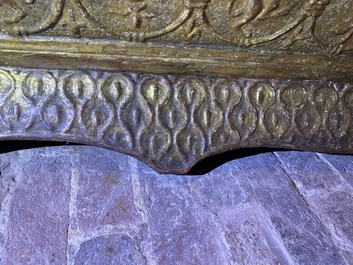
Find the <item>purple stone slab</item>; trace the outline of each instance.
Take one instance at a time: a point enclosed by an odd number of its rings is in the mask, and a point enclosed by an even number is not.
[[[352,230],[353,201],[350,169],[353,159],[348,156],[325,155],[307,152],[281,152],[260,154],[231,161],[204,175],[196,176],[161,175],[134,158],[114,152],[88,146],[67,146],[24,150],[0,155],[0,207],[0,264],[7,264],[205,264],[351,264],[353,255]]]

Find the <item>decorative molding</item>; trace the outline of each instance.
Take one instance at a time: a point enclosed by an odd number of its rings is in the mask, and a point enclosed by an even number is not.
[[[207,156],[231,149],[246,147],[274,147],[344,153],[353,151],[353,83],[337,83],[318,81],[287,81],[241,78],[224,78],[213,76],[206,77],[191,75],[160,75],[129,73],[112,73],[92,71],[60,71],[2,68],[0,72],[0,139],[46,139],[62,141],[71,141],[99,146],[132,155],[144,161],[160,172],[185,173],[198,161]]]
[[[209,74],[227,77],[271,78],[305,80],[353,81],[353,61],[351,56],[334,56],[328,57],[315,54],[273,53],[241,52],[213,47],[190,46],[177,44],[171,45],[144,43],[121,42],[108,40],[81,39],[45,37],[36,36],[17,39],[9,38],[0,39],[0,66],[9,66],[17,68],[35,68],[39,69],[60,70],[70,69],[75,70],[82,69],[121,72],[135,72],[165,74]]]
[[[351,0],[223,0],[106,0],[2,0],[0,4],[0,139],[30,139],[68,141],[90,144],[130,154],[139,158],[161,172],[185,173],[199,160],[207,156],[235,148],[268,146],[330,152],[353,152],[352,136],[353,96],[353,5]]]
[[[117,1],[87,0],[19,0],[13,1],[5,0],[0,3],[0,28],[11,35],[41,34],[55,36],[61,36],[66,35],[78,37],[118,39],[132,41],[143,41],[147,40],[172,43],[199,43],[213,45],[229,45],[246,48],[254,45],[257,50],[274,51],[285,50],[333,55],[352,50],[353,41],[352,39],[353,29],[351,21],[353,10],[350,0],[343,1],[333,0],[313,0],[309,1],[293,0],[226,0],[222,1],[208,0],[124,0]]]

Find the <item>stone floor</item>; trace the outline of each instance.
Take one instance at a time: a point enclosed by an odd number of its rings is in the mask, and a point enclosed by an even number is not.
[[[40,148],[13,152],[0,155],[1,184],[0,191],[0,264],[150,264],[185,265],[257,264],[353,264],[353,157],[302,152],[270,152],[232,160],[204,175],[192,176],[160,175],[132,157],[93,147],[78,146]]]

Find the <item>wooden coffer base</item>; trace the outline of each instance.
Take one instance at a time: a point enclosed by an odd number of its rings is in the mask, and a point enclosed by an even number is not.
[[[119,1],[99,0],[3,0],[0,4],[0,140],[21,139],[67,141],[87,144],[123,152],[138,158],[161,173],[185,173],[197,162],[205,157],[228,150],[246,147],[270,147],[329,152],[352,153],[353,149],[353,1],[349,0],[238,0],[123,0]]]

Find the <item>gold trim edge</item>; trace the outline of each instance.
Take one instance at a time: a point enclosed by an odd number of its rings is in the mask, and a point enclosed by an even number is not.
[[[0,65],[16,67],[53,69],[83,69],[109,71],[131,71],[164,74],[168,73],[179,74],[211,74],[221,76],[263,78],[298,79],[304,80],[353,81],[353,61],[351,56],[327,56],[311,54],[293,53],[247,52],[230,49],[223,49],[194,45],[171,44],[167,45],[154,43],[135,43],[118,41],[83,39],[27,37],[28,38],[8,38],[0,40]]]
[[[228,150],[246,147],[271,147],[339,153],[353,153],[353,82],[333,82],[223,77],[194,75],[158,74],[145,74],[130,72],[114,72],[83,70],[56,70],[3,67],[0,70],[0,140],[44,140],[67,141],[93,145],[125,153],[136,157],[162,173],[186,173],[195,163],[208,156]]]
[[[54,140],[75,142],[94,145],[133,155],[162,173],[185,173],[201,158],[228,150],[246,147],[276,147],[326,152],[353,153],[353,29],[351,21],[353,16],[353,0],[223,0],[125,0],[119,1],[89,0],[15,0],[0,2],[0,139]]]

